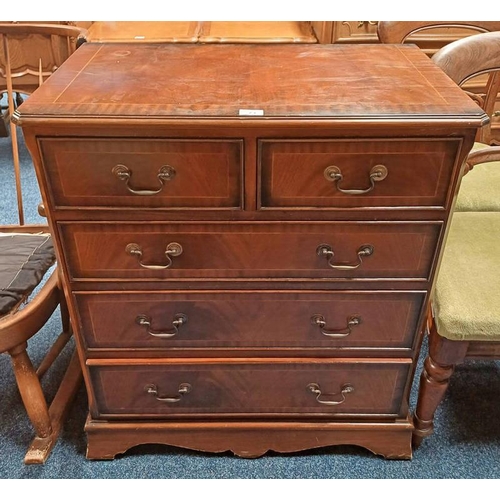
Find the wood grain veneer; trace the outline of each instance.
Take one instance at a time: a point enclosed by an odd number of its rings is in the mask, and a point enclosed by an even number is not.
[[[341,350],[345,353],[351,347],[353,356],[358,348],[388,349],[411,349],[415,329],[425,296],[424,292],[341,292],[253,291],[185,292],[167,292],[75,293],[87,349],[104,351],[127,350],[132,354],[134,350],[150,351],[150,355],[157,356],[174,351],[204,350],[206,356],[217,349],[233,350],[257,350],[262,353],[293,349],[299,351],[304,349]],[[175,330],[173,322],[180,313],[186,317],[186,322]],[[323,328],[313,320],[318,315],[322,315],[326,323]],[[136,319],[144,316],[150,319],[150,326],[142,325]],[[357,319],[353,326],[348,326],[351,318]],[[115,330],[121,331],[120,337],[115,334]]]
[[[478,129],[488,118],[416,47],[381,45],[358,46],[306,44],[213,44],[201,45],[105,44],[85,44],[19,109],[15,119],[21,124],[36,168],[63,275],[89,398],[87,458],[107,460],[135,445],[156,442],[207,451],[232,451],[241,456],[256,457],[270,450],[288,452],[336,444],[357,444],[389,458],[411,458],[412,425],[409,416],[409,395],[425,324],[425,315],[466,156]],[[389,170],[385,180],[370,182],[371,169],[381,163]],[[175,167],[175,178],[161,182],[157,171],[162,164]],[[342,180],[325,178],[325,169],[335,164],[342,170]],[[128,178],[112,174],[116,164],[126,165],[132,173]]]

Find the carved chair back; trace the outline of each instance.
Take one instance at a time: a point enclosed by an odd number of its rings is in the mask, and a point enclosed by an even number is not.
[[[0,95],[6,91],[8,100],[7,116],[12,117],[16,107],[14,93],[23,93],[27,94],[31,93],[67,59],[84,40],[86,31],[78,27],[53,24],[15,23],[0,23]],[[20,226],[24,224],[24,214],[22,198],[16,126],[10,121],[10,127],[18,209]],[[18,94],[17,103],[22,102]]]

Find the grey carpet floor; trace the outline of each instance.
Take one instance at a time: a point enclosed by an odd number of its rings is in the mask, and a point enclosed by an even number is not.
[[[4,354],[0,356],[0,478],[229,478],[438,478],[500,478],[500,362],[469,362],[457,368],[447,394],[435,417],[435,433],[424,441],[410,462],[386,460],[363,449],[351,446],[339,446],[286,455],[271,453],[257,459],[244,459],[235,457],[230,454],[210,454],[156,445],[143,445],[130,450],[113,461],[88,461],[85,457],[86,440],[83,427],[87,412],[87,402],[84,387],[80,391],[58,442],[47,463],[42,466],[26,466],[22,462],[33,433],[19,396],[8,356]],[[10,139],[0,137],[0,223],[16,223]],[[40,222],[36,210],[40,197],[30,157],[20,140],[27,222]],[[43,352],[59,332],[59,317],[57,311],[44,329],[30,342],[29,351],[35,361],[40,360]],[[50,399],[70,353],[68,348],[43,383]],[[411,408],[415,405],[416,387],[412,387]],[[421,359],[417,372],[421,371]],[[423,354],[427,348],[424,341]]]

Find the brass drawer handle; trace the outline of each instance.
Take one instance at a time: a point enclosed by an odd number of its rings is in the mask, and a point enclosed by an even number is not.
[[[335,166],[328,166],[324,172],[324,177],[331,182],[336,182],[336,186],[337,190],[345,194],[354,195],[358,195],[365,194],[373,190],[375,186],[375,182],[381,181],[387,177],[388,171],[384,165],[379,164],[371,168],[369,177],[370,183],[370,187],[363,189],[345,189],[341,188],[340,184],[343,180],[343,176],[339,167]]]
[[[346,394],[354,392],[354,387],[350,384],[344,384],[341,389],[340,393],[334,394],[323,394],[319,385],[315,383],[310,383],[306,388],[311,392],[316,395],[316,399],[319,403],[327,405],[340,405],[346,401]],[[330,399],[321,399],[322,395],[326,397]],[[340,397],[342,399],[337,399]]]
[[[337,338],[341,338],[350,335],[352,331],[352,327],[358,326],[361,322],[361,317],[357,316],[351,316],[347,318],[347,325],[345,329],[333,330],[335,329],[325,329],[326,321],[324,315],[316,314],[311,317],[311,323],[314,325],[319,327],[322,334],[329,337]]]
[[[165,165],[160,168],[157,175],[160,185],[159,189],[155,190],[146,190],[148,189],[141,190],[135,189],[130,186],[130,180],[132,176],[132,173],[128,167],[122,164],[118,164],[112,169],[112,173],[121,181],[125,182],[128,191],[136,195],[145,196],[149,196],[157,194],[161,192],[164,186],[165,181],[170,181],[175,177],[176,173],[175,169],[169,165]]]
[[[367,257],[372,255],[374,251],[374,247],[371,245],[363,245],[358,249],[357,253],[358,259],[358,263],[354,264],[335,264],[331,262],[334,256],[334,252],[331,246],[326,244],[322,244],[317,247],[317,256],[326,256],[328,264],[331,268],[339,270],[350,270],[357,269],[363,262],[362,258]]]
[[[165,265],[145,264],[142,262],[142,258],[143,254],[141,247],[135,243],[131,243],[126,246],[125,250],[129,255],[137,257],[138,260],[141,267],[151,270],[161,270],[166,269],[172,266],[173,261],[170,257],[175,257],[181,255],[183,251],[182,247],[179,243],[173,242],[167,245],[165,253],[165,257],[167,258],[167,262]]]
[[[166,397],[158,396],[158,387],[154,384],[149,384],[145,386],[144,390],[149,394],[153,395],[157,401],[168,403],[176,403],[180,401],[184,395],[190,392],[192,388],[190,384],[186,383],[180,383],[178,390],[179,396],[170,397]]]
[[[145,315],[141,315],[137,316],[135,321],[138,325],[146,327],[147,333],[152,336],[160,338],[170,338],[174,336],[179,332],[179,328],[183,325],[187,323],[188,318],[184,313],[179,313],[174,316],[174,320],[172,322],[173,328],[169,330],[164,330],[162,331],[150,329],[152,321],[150,317]]]

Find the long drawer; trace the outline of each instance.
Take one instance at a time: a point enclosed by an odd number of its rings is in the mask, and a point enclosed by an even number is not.
[[[428,139],[397,138],[393,139],[305,140],[289,140],[264,139],[259,141],[259,174],[260,182],[259,207],[264,208],[358,208],[409,207],[414,206],[443,208],[448,204],[450,179],[461,142],[459,139]]]
[[[329,361],[277,360],[265,361],[253,359],[242,362],[235,360],[216,360],[198,359],[172,362],[113,364],[94,364],[88,361],[96,405],[94,417],[102,418],[123,417],[151,418],[156,417],[197,417],[213,415],[222,416],[294,416],[299,417],[343,415],[397,415],[400,410],[402,396],[412,360],[384,361],[355,360],[358,362],[342,360]]]
[[[274,351],[281,348],[303,350],[309,348],[333,349],[364,348],[411,348],[414,334],[425,296],[424,292],[305,292],[290,291],[272,292],[205,291],[188,293],[172,291],[153,293],[136,292],[92,293],[84,292],[74,293],[87,349],[129,350],[133,349],[169,351],[175,350],[220,348],[230,350],[263,348]]]
[[[178,278],[345,278],[403,278],[428,279],[442,223],[343,222],[321,223],[312,222],[294,223],[189,223],[154,224],[134,223],[58,223],[64,251],[72,278],[138,279],[143,280]]]
[[[49,194],[55,207],[160,208],[164,209],[193,208],[212,208],[241,209],[242,201],[243,140],[208,140],[156,139],[42,138],[39,143],[48,180]]]

